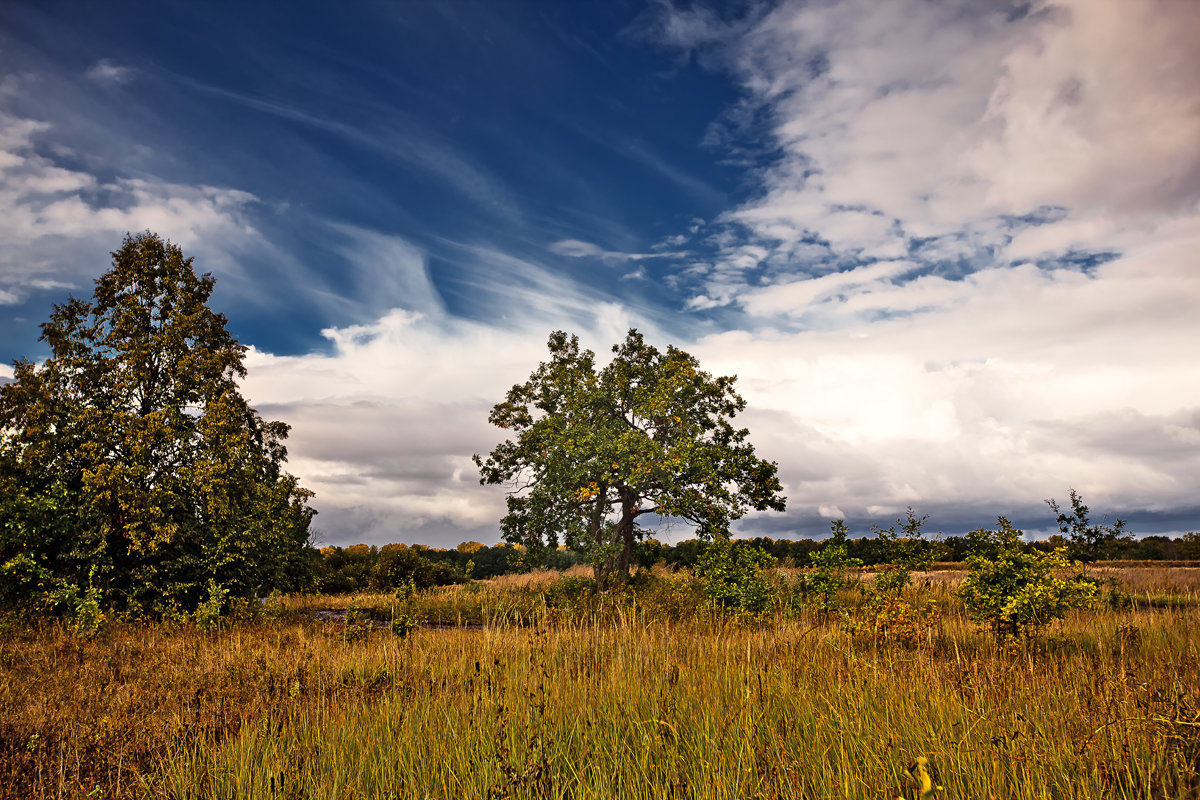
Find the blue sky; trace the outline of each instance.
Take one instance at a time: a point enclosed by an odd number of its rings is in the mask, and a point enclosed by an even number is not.
[[[1052,522],[1042,500],[1078,489],[1094,510],[1128,517],[1138,533],[1200,529],[1200,314],[1200,110],[1197,6],[1187,0],[954,3],[848,0],[707,6],[658,3],[455,2],[399,3],[5,3],[0,22],[0,360],[45,356],[36,327],[68,293],[86,294],[125,232],[150,229],[177,242],[219,281],[213,302],[251,351],[246,392],[264,415],[293,423],[291,469],[317,493],[318,527],[327,543],[495,540],[503,494],[479,484],[469,456],[495,445],[486,410],[541,360],[548,332],[565,327],[601,354],[631,326],[695,353],[712,372],[737,374],[759,453],[779,463],[790,511],[746,519],[740,532],[813,536],[844,515],[859,532],[914,507],[945,532],[964,532],[1006,513],[1032,530]]]

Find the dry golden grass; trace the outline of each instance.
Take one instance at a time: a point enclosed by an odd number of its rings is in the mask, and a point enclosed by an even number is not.
[[[1164,606],[1078,612],[1034,642],[1001,645],[969,624],[946,585],[936,583],[914,591],[937,598],[946,611],[914,646],[899,646],[848,633],[838,620],[807,615],[748,627],[692,608],[692,618],[672,623],[680,608],[631,601],[616,614],[564,620],[531,589],[548,587],[545,575],[472,588],[460,587],[419,595],[426,608],[507,602],[511,611],[491,616],[487,627],[419,631],[406,638],[312,618],[311,609],[394,604],[394,597],[292,598],[282,619],[236,622],[224,630],[204,634],[190,627],[116,623],[92,640],[77,640],[58,625],[7,625],[0,633],[0,798],[51,797],[197,798],[510,797],[882,798],[913,794],[903,770],[918,756],[928,757],[949,798],[1157,798],[1198,796],[1200,763],[1200,623],[1192,609]],[[1148,592],[1188,593],[1190,574],[1152,577],[1134,572]]]

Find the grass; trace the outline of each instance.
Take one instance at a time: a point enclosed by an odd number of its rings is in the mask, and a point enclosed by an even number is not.
[[[1034,642],[1000,644],[970,625],[946,586],[935,584],[917,590],[936,598],[944,613],[914,645],[891,644],[807,613],[762,623],[744,623],[699,612],[682,579],[660,581],[635,595],[587,606],[550,600],[555,575],[419,594],[405,608],[467,613],[500,603],[482,627],[419,630],[404,639],[372,628],[348,637],[346,623],[315,621],[309,611],[340,602],[381,613],[397,601],[386,596],[290,599],[280,619],[242,621],[208,634],[187,626],[112,625],[93,640],[76,640],[57,626],[9,626],[0,637],[0,797],[341,798],[480,797],[908,798],[916,789],[903,770],[918,756],[928,757],[947,798],[1137,798],[1198,796],[1200,762],[1200,622],[1179,606],[1077,612]],[[1150,593],[1188,592],[1187,583],[1159,584]]]

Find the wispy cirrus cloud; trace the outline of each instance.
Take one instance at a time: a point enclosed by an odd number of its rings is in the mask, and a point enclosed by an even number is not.
[[[98,61],[86,70],[85,76],[96,83],[103,85],[121,85],[126,84],[133,80],[136,71],[131,67],[119,64],[114,59],[106,58]]]

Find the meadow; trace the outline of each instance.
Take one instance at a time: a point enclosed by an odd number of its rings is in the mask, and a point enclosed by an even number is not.
[[[906,771],[919,756],[928,759],[937,798],[1200,798],[1200,568],[1121,566],[1100,570],[1110,581],[1101,601],[1027,637],[999,639],[970,621],[953,589],[963,575],[952,568],[919,575],[903,597],[919,614],[898,621],[869,608],[856,585],[847,589],[837,614],[780,601],[754,617],[711,609],[689,573],[650,572],[602,596],[590,591],[580,571],[512,576],[396,597],[392,595],[299,596],[237,606],[212,626],[185,619],[156,623],[110,620],[92,637],[78,636],[62,624],[6,618],[0,636],[0,798],[37,797],[173,798],[913,798],[921,788]],[[783,599],[790,576],[778,569],[771,574]]]

